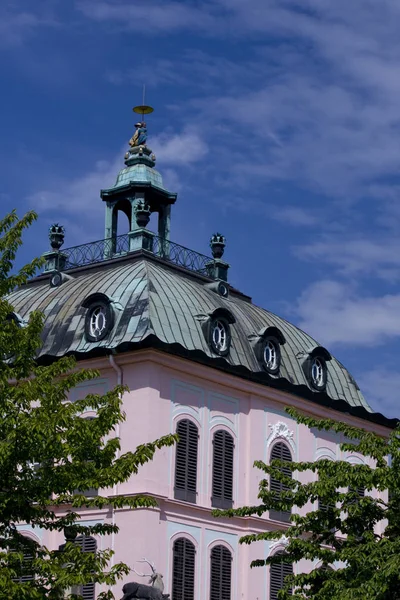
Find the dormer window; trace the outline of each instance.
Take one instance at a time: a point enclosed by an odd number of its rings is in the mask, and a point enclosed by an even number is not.
[[[107,320],[106,307],[102,305],[98,305],[91,309],[90,313],[89,328],[89,332],[91,337],[98,339],[103,335],[107,328]]]
[[[280,351],[279,346],[276,341],[272,338],[268,338],[265,342],[263,356],[263,360],[265,364],[266,370],[271,372],[275,372],[279,369],[280,357]]]
[[[87,310],[85,322],[85,333],[86,337],[89,342],[98,342],[105,338],[112,329],[114,321],[114,314],[108,297],[104,294],[98,293],[90,296],[84,301],[83,305]]]
[[[281,331],[277,328],[273,326],[262,328],[257,334],[252,334],[247,337],[253,347],[256,357],[259,362],[262,369],[271,374],[278,374],[281,364],[281,345],[285,344],[286,340]]]
[[[228,355],[230,349],[231,339],[231,334],[230,325],[235,323],[235,318],[229,310],[220,307],[206,314],[199,314],[195,316],[201,323],[202,330],[208,345],[213,353],[222,356]]]
[[[317,389],[324,388],[326,384],[326,363],[322,358],[316,357],[312,360],[311,369],[311,377],[312,383]]]
[[[318,346],[307,352],[307,357],[303,364],[303,370],[312,388],[317,391],[324,391],[327,384],[327,377],[328,373],[327,368],[327,361],[331,361],[331,355],[325,348]]]
[[[221,319],[215,319],[212,324],[212,328],[211,337],[212,335],[211,343],[214,350],[217,354],[222,354],[226,353],[229,349],[229,345],[230,337],[229,327],[228,323]]]

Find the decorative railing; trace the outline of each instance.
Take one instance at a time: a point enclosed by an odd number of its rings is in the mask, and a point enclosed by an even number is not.
[[[79,267],[103,262],[111,259],[126,255],[130,249],[130,241],[128,233],[117,237],[97,241],[61,250],[60,254],[63,256],[64,270],[68,270]],[[210,267],[213,263],[213,259],[207,256],[177,244],[154,235],[150,234],[150,252],[159,257],[176,265],[198,273],[206,275],[209,271]]]

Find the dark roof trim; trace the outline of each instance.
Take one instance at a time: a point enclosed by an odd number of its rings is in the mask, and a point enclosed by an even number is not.
[[[274,326],[263,327],[258,333],[258,337],[265,338],[270,336],[274,337],[278,340],[279,344],[283,345],[287,342],[283,334],[280,330],[280,329]]]
[[[272,377],[266,371],[253,372],[241,365],[232,365],[221,357],[210,357],[200,350],[189,351],[177,343],[167,344],[161,341],[153,334],[148,336],[142,341],[138,343],[131,342],[122,344],[113,350],[103,347],[98,347],[89,352],[81,353],[71,352],[66,355],[74,355],[78,360],[82,360],[104,356],[113,353],[123,353],[128,351],[153,348],[157,349],[172,355],[181,357],[228,373],[253,382],[280,390],[322,406],[386,427],[393,429],[400,423],[399,419],[386,417],[380,413],[371,413],[361,406],[351,406],[343,399],[336,400],[329,397],[325,391],[319,392],[313,391],[305,385],[296,385],[281,377]],[[44,354],[38,360],[38,364],[49,364],[60,358]]]
[[[329,361],[333,358],[332,357],[328,350],[321,346],[317,346],[309,349],[308,348],[307,353],[310,358],[320,357],[324,359],[325,361]]]
[[[81,305],[82,307],[87,308],[91,306],[93,304],[97,302],[101,302],[105,304],[110,304],[111,300],[107,295],[100,292],[96,292],[96,293],[91,294],[87,297],[84,300]]]
[[[220,319],[218,318],[225,319],[229,324],[233,324],[237,321],[236,320],[233,314],[227,309],[222,307],[219,307],[214,310],[209,312],[208,315],[213,319]]]

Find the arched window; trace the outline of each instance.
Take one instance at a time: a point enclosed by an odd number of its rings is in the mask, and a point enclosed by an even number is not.
[[[270,460],[279,459],[288,462],[292,462],[292,457],[289,448],[282,442],[277,442],[273,447],[271,451]],[[276,520],[284,522],[290,522],[291,511],[282,511],[270,510],[269,513],[270,518]],[[270,490],[276,492],[276,496],[278,497],[282,491],[289,489],[287,486],[278,480],[271,476],[270,479]],[[290,468],[281,467],[280,471],[288,477],[293,477]]]
[[[233,467],[234,441],[232,436],[226,430],[219,430],[214,434],[213,443],[213,457],[212,480],[212,506],[218,508],[231,508],[233,504]]]
[[[75,544],[79,546],[82,550],[82,552],[92,553],[96,553],[97,549],[97,544],[96,540],[92,537],[88,536],[78,536],[75,541]],[[78,591],[74,592],[82,596],[83,600],[95,600],[95,582],[90,582],[78,587]]]
[[[183,500],[189,502],[196,503],[197,487],[197,466],[198,444],[198,430],[195,424],[186,418],[178,422],[176,431],[179,436],[179,441],[176,446],[175,484],[174,490],[176,499]]]
[[[289,575],[293,575],[293,564],[282,562],[277,563],[270,565],[270,600],[278,600],[278,594],[281,589],[283,589],[285,578]],[[282,556],[285,554],[282,552],[277,553]]]
[[[195,580],[195,548],[193,543],[186,538],[178,538],[173,545],[173,562],[172,585],[172,600],[194,600]]]
[[[230,551],[224,546],[218,545],[211,550],[210,563],[210,600],[231,600],[231,583],[232,561],[232,556]]]

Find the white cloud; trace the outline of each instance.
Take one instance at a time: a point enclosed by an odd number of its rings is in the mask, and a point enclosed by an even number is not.
[[[156,154],[157,160],[164,164],[181,165],[186,165],[198,161],[204,157],[208,151],[208,147],[206,143],[197,132],[187,129],[181,133],[173,134],[166,132],[152,138],[150,145]]]
[[[213,19],[207,10],[205,3],[199,9],[194,3],[168,2],[161,2],[129,3],[116,0],[109,2],[104,1],[96,2],[89,0],[81,0],[76,3],[79,10],[87,17],[95,21],[111,23],[115,22],[128,29],[139,30],[143,34],[153,35],[155,31],[174,31],[182,29],[188,29],[203,30],[213,26]]]
[[[59,24],[52,14],[47,5],[38,0],[28,9],[26,4],[17,0],[12,3],[10,2],[0,4],[0,45],[9,48],[15,46],[20,46],[35,30],[45,27],[58,27]]]
[[[400,294],[373,297],[369,296],[357,295],[356,290],[349,285],[330,280],[323,280],[313,284],[303,291],[296,303],[295,312],[298,318],[298,326],[317,338],[324,345],[328,347],[335,345],[352,345],[375,346],[400,337]]]
[[[387,235],[378,240],[371,239],[371,236],[358,239],[352,239],[345,235],[328,236],[322,240],[299,246],[293,247],[296,256],[309,261],[320,261],[333,266],[343,275],[347,276],[362,275],[373,276],[390,281],[397,281],[400,277],[400,241],[397,236],[392,238]]]
[[[385,367],[378,367],[367,372],[362,373],[357,377],[357,381],[365,396],[371,406],[376,412],[380,412],[386,416],[400,418],[400,373]]]
[[[99,196],[100,189],[110,187],[114,184],[118,173],[123,166],[123,153],[121,152],[116,159],[109,161],[104,160],[96,162],[93,168],[82,175],[72,178],[54,180],[48,183],[48,187],[33,193],[27,198],[28,202],[38,210],[42,212],[62,212],[67,213],[80,214],[86,218],[88,214],[93,214],[95,207],[101,203]]]
[[[272,208],[271,212],[268,213],[272,219],[282,222],[289,225],[298,226],[314,226],[320,222],[320,219],[318,215],[300,206],[287,206],[280,208]]]

